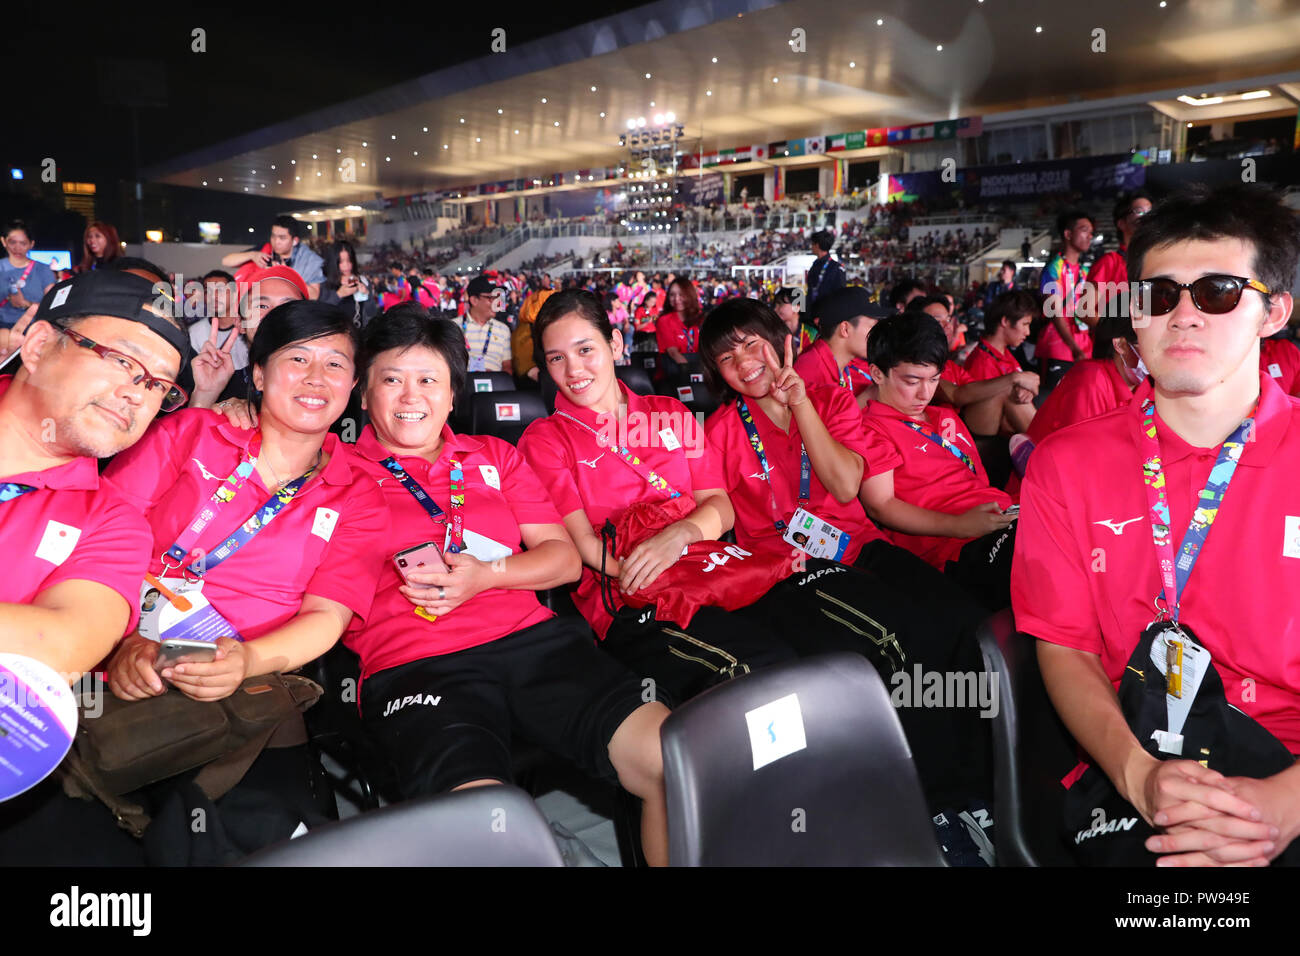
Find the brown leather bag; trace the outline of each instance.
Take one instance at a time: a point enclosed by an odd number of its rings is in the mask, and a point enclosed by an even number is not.
[[[99,695],[102,712],[89,717],[86,696],[80,700],[77,733],[72,747],[59,769],[64,791],[71,797],[102,800],[114,814],[120,826],[139,838],[151,820],[142,806],[124,797],[147,786],[201,766],[194,783],[214,802],[237,784],[265,748],[297,746],[308,740],[301,714],[320,698],[323,688],[305,677],[274,673],[246,679],[232,695],[220,701],[196,701],[171,688],[158,697],[127,702],[104,690]]]

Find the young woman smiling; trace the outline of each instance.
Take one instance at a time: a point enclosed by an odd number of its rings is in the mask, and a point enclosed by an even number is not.
[[[498,438],[455,434],[446,424],[455,396],[462,394],[468,359],[463,335],[455,322],[431,321],[423,307],[406,303],[384,313],[366,329],[363,356],[364,403],[371,420],[357,441],[357,452],[380,485],[392,522],[373,612],[344,639],[362,660],[361,712],[369,728],[396,765],[403,793],[408,797],[511,781],[510,739],[515,733],[539,743],[595,776],[616,780],[643,801],[642,846],[648,863],[667,865],[667,833],[659,729],[669,710],[660,702],[646,702],[640,676],[595,649],[587,627],[574,616],[558,617],[539,603],[534,592],[575,581],[582,563],[544,487],[517,449]],[[400,552],[425,547],[424,570]]]
[[[765,624],[705,603],[688,621],[660,620],[655,612],[625,606],[618,592],[632,594],[656,581],[695,542],[716,540],[731,527],[734,516],[715,457],[693,415],[674,398],[632,394],[618,380],[613,369],[624,348],[622,334],[612,328],[597,296],[582,290],[567,290],[549,297],[535,320],[534,340],[538,363],[557,385],[556,414],[531,423],[520,442],[520,450],[546,487],[585,565],[573,601],[609,650],[636,674],[652,677],[672,702],[684,701],[714,683],[767,664],[791,659],[793,654]],[[617,521],[638,501],[665,505],[682,516],[624,554],[607,554],[598,527]],[[722,559],[744,560],[740,552]]]

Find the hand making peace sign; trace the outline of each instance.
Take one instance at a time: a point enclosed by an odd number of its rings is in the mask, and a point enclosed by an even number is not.
[[[196,395],[214,398],[219,395],[235,372],[234,362],[231,353],[239,337],[238,327],[232,328],[224,344],[219,347],[216,345],[219,329],[217,321],[213,318],[210,334],[202,349],[192,361],[192,370],[194,377]]]
[[[779,364],[774,350],[768,341],[763,343],[764,360],[773,377],[772,396],[783,405],[789,408],[802,404],[807,398],[805,383],[793,368],[793,359],[792,336],[787,334],[785,338],[784,353],[784,364]]]

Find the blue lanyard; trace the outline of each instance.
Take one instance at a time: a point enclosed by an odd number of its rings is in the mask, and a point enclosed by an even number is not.
[[[780,512],[772,482],[772,473],[761,438],[758,433],[755,421],[744,399],[739,398],[736,407],[752,447],[763,470],[771,499],[772,512],[779,516]],[[811,463],[805,447],[801,439],[801,452],[799,490],[799,504],[807,503],[810,499]],[[782,532],[788,525],[778,518],[773,521],[775,529]]]
[[[0,484],[0,504],[18,498],[25,494],[39,490],[34,486],[11,482]]]
[[[480,357],[485,357],[491,341],[493,331],[492,326],[493,319],[489,319],[487,326],[487,333],[481,350]],[[462,321],[462,331],[467,337],[468,329],[468,318]]]
[[[844,387],[852,390],[852,377],[851,372],[855,371],[865,379],[868,384],[872,384],[872,380],[869,374],[860,368],[855,368],[850,362],[840,374],[839,384]]]
[[[381,462],[421,506],[435,523],[446,523],[446,514],[422,487],[401,465],[394,456],[389,456]],[[458,513],[464,504],[464,491],[463,468],[457,459],[450,458],[451,506],[454,515],[451,525],[450,542],[447,549],[453,553],[458,553],[463,550],[463,516]]]
[[[973,474],[977,474],[976,468],[968,455],[941,436],[909,420],[904,420],[903,424],[914,430],[919,434],[948,451],[964,463]]]
[[[291,502],[301,489],[317,473],[320,457],[318,452],[317,465],[276,492],[242,525],[233,532],[219,547],[186,568],[188,572],[200,578],[232,556],[250,541],[263,529]],[[191,553],[192,544],[216,516],[224,504],[230,501],[252,471],[256,459],[245,458],[231,476],[219,486],[212,500],[186,528],[180,538],[164,553],[167,557],[182,563]],[[233,486],[233,491],[227,490],[227,484]]]
[[[1244,420],[1222,445],[1205,487],[1198,496],[1198,502],[1175,559],[1170,538],[1170,516],[1166,486],[1155,422],[1154,400],[1148,398],[1143,405],[1142,443],[1144,447],[1143,473],[1149,504],[1149,521],[1157,554],[1162,588],[1158,601],[1167,603],[1167,593],[1174,592],[1169,612],[1174,625],[1178,623],[1181,594],[1221,507],[1222,502],[1255,424],[1253,416]]]

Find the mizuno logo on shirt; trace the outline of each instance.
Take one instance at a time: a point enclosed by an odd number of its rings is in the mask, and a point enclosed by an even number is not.
[[[762,472],[757,472],[746,476],[750,478],[762,480],[766,480],[766,475]]]
[[[577,463],[586,465],[594,470],[599,460],[604,457],[604,451],[601,454],[590,460],[579,459]]]
[[[220,480],[219,476],[211,473],[197,458],[191,458],[198,467],[203,477],[207,480]]]
[[[1121,522],[1116,522],[1112,519],[1104,519],[1092,522],[1095,524],[1104,526],[1108,528],[1117,536],[1121,536],[1125,527],[1131,523],[1141,520],[1140,516],[1133,519],[1128,519]]]

